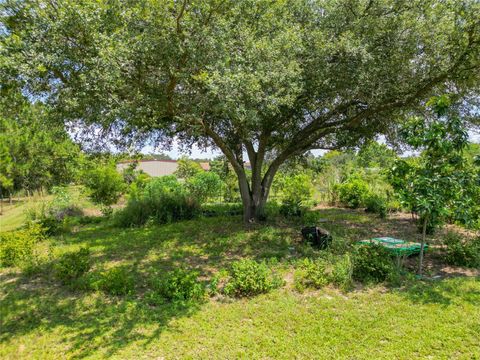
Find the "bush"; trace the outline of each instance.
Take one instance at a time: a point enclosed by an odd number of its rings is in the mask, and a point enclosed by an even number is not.
[[[64,254],[58,261],[55,265],[54,268],[56,278],[60,280],[64,284],[68,284],[78,279],[87,272],[88,272],[91,266],[90,256],[90,252],[87,248],[83,248],[76,252]]]
[[[281,195],[282,203],[280,209],[280,213],[285,216],[301,216],[306,210],[311,200],[313,189],[310,177],[305,174],[297,174],[299,175],[290,176],[283,179],[281,187],[282,197]]]
[[[355,250],[353,258],[353,279],[359,281],[367,283],[379,283],[387,280],[393,276],[395,272],[395,267],[389,252],[383,247],[380,245],[372,244],[370,245],[359,245]]]
[[[346,254],[346,255],[335,257],[335,256],[329,259],[318,258],[314,259],[307,258],[302,260],[296,269],[294,279],[295,287],[298,291],[302,291],[306,288],[312,288],[319,289],[329,284],[333,284],[344,290],[346,290],[350,288],[352,284],[352,278],[353,266],[350,255]]]
[[[219,204],[219,203],[214,204],[206,204],[202,205],[202,215],[206,217],[221,216],[232,216],[241,215],[243,212],[243,208],[242,204],[238,203],[223,203]]]
[[[338,194],[339,201],[346,206],[350,208],[356,208],[361,207],[364,203],[369,193],[369,189],[368,185],[365,181],[357,177],[353,177],[348,180],[342,184],[336,185],[336,190]]]
[[[329,283],[327,271],[327,264],[325,260],[320,258],[314,259],[306,258],[301,261],[300,264],[295,271],[294,280],[296,290],[302,291],[306,288],[313,288],[318,289],[323,287]]]
[[[330,282],[339,287],[340,289],[345,290],[349,289],[352,285],[353,267],[352,257],[348,254],[342,255],[344,256],[339,256],[333,264],[330,276]]]
[[[192,196],[201,204],[205,202],[210,198],[215,198],[221,196],[223,187],[223,183],[219,175],[215,173],[211,172],[206,172],[202,171],[197,173],[193,176],[188,179],[187,186]]]
[[[365,199],[364,203],[365,207],[365,211],[368,212],[377,214],[382,218],[386,218],[388,209],[387,200],[379,195],[375,194],[369,194]]]
[[[151,180],[151,177],[147,174],[142,171],[135,173],[135,178],[129,183],[128,192],[128,199],[133,199],[137,198],[141,195],[149,181]]]
[[[145,190],[139,198],[129,199],[126,207],[117,213],[115,219],[115,223],[119,226],[126,227],[139,226],[143,225],[149,220],[159,224],[194,218],[199,212],[199,207],[196,201],[191,198],[186,192],[183,186],[177,180],[174,176],[166,176],[151,180],[146,186]]]
[[[283,284],[283,280],[278,275],[274,274],[267,264],[263,261],[260,263],[253,260],[240,260],[233,263],[229,273],[229,277],[223,290],[226,295],[240,297],[258,295],[256,294],[266,293],[275,288],[279,287]]]
[[[51,192],[54,196],[53,200],[47,203],[42,203],[41,207],[29,209],[27,213],[27,216],[29,220],[40,225],[46,234],[52,236],[69,230],[69,223],[68,218],[83,215],[83,211],[75,204],[67,188],[59,186],[57,187],[53,187]]]
[[[317,211],[308,211],[304,213],[302,219],[302,224],[305,226],[317,226],[319,222],[322,214]]]
[[[133,294],[134,290],[134,278],[130,268],[126,266],[117,266],[102,273],[96,277],[92,277],[93,281],[89,286],[95,290],[99,290],[103,291],[108,294],[116,296]]]
[[[187,180],[190,178],[203,171],[199,163],[196,162],[185,157],[183,157],[177,161],[178,166],[176,171],[175,174],[178,178],[181,178]]]
[[[286,200],[282,202],[282,203],[279,210],[280,214],[281,214],[286,217],[293,217],[291,216],[299,217],[303,215],[306,212],[307,208],[297,201],[288,201]]]
[[[39,224],[31,224],[29,227],[21,230],[0,233],[0,267],[22,266],[34,262],[36,256],[34,250],[36,243],[44,239],[44,231]]]
[[[87,189],[88,195],[92,202],[99,205],[102,205],[102,211],[107,215],[111,210],[110,206],[117,202],[125,188],[125,184],[122,176],[116,169],[115,164],[108,164],[106,165],[100,165],[92,169],[87,170],[84,175],[84,183]]]
[[[461,236],[455,233],[449,232],[444,240],[444,245],[446,246],[444,258],[446,263],[451,265],[460,266],[470,267],[475,268],[480,268],[480,237],[478,237],[469,241],[462,241]]]
[[[151,281],[151,285],[153,289],[147,296],[152,302],[157,303],[159,302],[159,298],[174,302],[180,302],[196,300],[201,300],[205,295],[205,286],[198,281],[198,272],[194,271],[188,271],[184,269],[177,269],[167,273],[162,279],[161,275],[156,275]]]

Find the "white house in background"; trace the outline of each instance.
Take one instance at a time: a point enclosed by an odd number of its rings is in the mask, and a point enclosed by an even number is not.
[[[176,160],[128,160],[117,163],[117,170],[120,172],[129,167],[133,163],[137,163],[136,170],[141,170],[150,176],[154,177],[170,175],[173,175],[177,169],[178,165]]]
[[[136,170],[141,170],[150,176],[154,177],[170,175],[174,174],[178,167],[178,164],[176,160],[128,160],[117,163],[117,170],[121,172],[133,163],[137,162]],[[203,170],[208,171],[210,170],[210,166],[208,162],[199,163]]]

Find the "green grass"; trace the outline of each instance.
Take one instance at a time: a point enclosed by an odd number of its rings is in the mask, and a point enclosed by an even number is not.
[[[234,300],[221,297],[211,299],[202,304],[185,306],[169,304],[152,306],[142,299],[148,287],[147,278],[152,269],[168,270],[181,266],[196,268],[205,280],[238,258],[262,259],[276,257],[286,277],[291,260],[301,256],[303,249],[299,243],[298,226],[280,222],[244,228],[240,216],[205,218],[173,224],[135,229],[115,229],[106,224],[84,226],[73,233],[50,240],[54,257],[84,247],[90,247],[94,261],[93,272],[121,264],[130,266],[135,278],[136,295],[124,297],[112,297],[99,292],[72,291],[61,285],[46,270],[30,277],[23,275],[15,268],[0,271],[0,359],[100,358],[126,359],[227,358],[265,359],[318,358],[384,359],[439,358],[474,359],[480,357],[480,278],[462,277],[433,281],[415,281],[401,288],[369,287],[344,293],[331,288],[300,294],[294,291],[291,284],[267,294],[248,299]],[[337,239],[359,239],[372,232],[401,231],[403,225],[397,220],[384,221],[363,213],[346,210],[327,209],[321,211],[327,227]]]
[[[36,194],[28,198],[28,197],[15,198],[10,205],[7,199],[4,199],[3,206],[3,212],[0,216],[0,232],[5,231],[12,231],[22,226],[27,219],[28,210],[37,209],[43,204],[45,204],[54,199],[53,195],[42,195]],[[95,211],[96,207],[83,195],[81,186],[70,186],[68,190],[74,204],[90,212]]]
[[[3,205],[3,211],[1,216],[0,214],[0,232],[5,231],[10,231],[14,230],[18,228],[24,224],[27,218],[27,213],[29,209],[32,209],[47,201],[51,199],[51,196],[33,196],[35,197],[17,199],[13,200],[11,205],[7,200],[4,200]]]

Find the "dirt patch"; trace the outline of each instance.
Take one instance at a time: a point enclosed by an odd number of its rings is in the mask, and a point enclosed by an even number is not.
[[[421,235],[418,231],[415,219],[408,213],[401,212],[390,214],[387,219],[382,219],[374,214],[369,214],[360,209],[355,210],[342,208],[320,206],[315,209],[321,214],[325,214],[326,223],[335,226],[343,227],[350,231],[345,236],[353,241],[361,240],[362,237],[367,238],[386,236],[397,238],[412,242],[421,242]],[[425,274],[432,277],[439,277],[443,278],[461,276],[469,276],[473,277],[480,276],[480,269],[472,269],[448,265],[443,261],[442,250],[442,243],[445,236],[450,232],[458,233],[466,239],[470,239],[476,236],[480,236],[480,232],[466,229],[452,224],[449,224],[439,229],[432,235],[428,235],[426,240],[430,247],[425,255],[424,264]],[[418,266],[418,256],[413,256],[406,259],[404,263],[405,267],[414,272]],[[364,217],[368,217],[368,221],[364,221]]]

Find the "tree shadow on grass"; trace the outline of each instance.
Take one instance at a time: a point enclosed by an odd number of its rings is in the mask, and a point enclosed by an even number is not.
[[[0,294],[1,327],[0,342],[7,342],[24,335],[35,334],[34,338],[41,336],[52,336],[55,347],[60,337],[69,358],[82,358],[95,353],[107,358],[134,343],[138,346],[146,346],[159,337],[167,329],[172,330],[170,322],[174,319],[192,315],[201,308],[202,303],[192,303],[185,305],[167,303],[157,306],[150,306],[142,297],[147,290],[151,273],[160,274],[181,266],[198,270],[204,279],[211,278],[215,272],[228,265],[237,258],[250,257],[258,260],[273,257],[281,259],[290,255],[292,240],[289,230],[262,225],[245,228],[238,218],[216,218],[134,229],[120,229],[98,226],[85,228],[74,234],[55,239],[58,254],[77,250],[82,247],[90,248],[94,264],[93,272],[121,264],[128,266],[136,280],[136,294],[129,297],[115,297],[93,292],[71,291],[57,282],[49,272],[53,263],[47,263],[44,270],[31,277],[16,276],[2,282]]]
[[[399,289],[392,290],[415,304],[437,304],[442,306],[459,305],[467,303],[473,305],[480,306],[480,282],[480,278],[472,278],[471,281],[465,281],[467,278],[458,277],[449,279],[421,281],[419,280]]]
[[[140,299],[132,297],[113,297],[99,293],[71,292],[61,287],[45,283],[30,287],[21,277],[2,285],[3,296],[0,300],[0,342],[3,343],[29,333],[41,332],[41,336],[50,336],[61,339],[64,354],[68,354],[70,358],[82,358],[94,354],[110,357],[133,342],[137,342],[144,346],[160,336],[163,331],[169,327],[169,323],[172,319],[189,316],[200,309],[203,304],[195,303],[184,305],[168,303],[158,306],[151,306]],[[57,346],[58,341],[53,341],[53,345]]]

